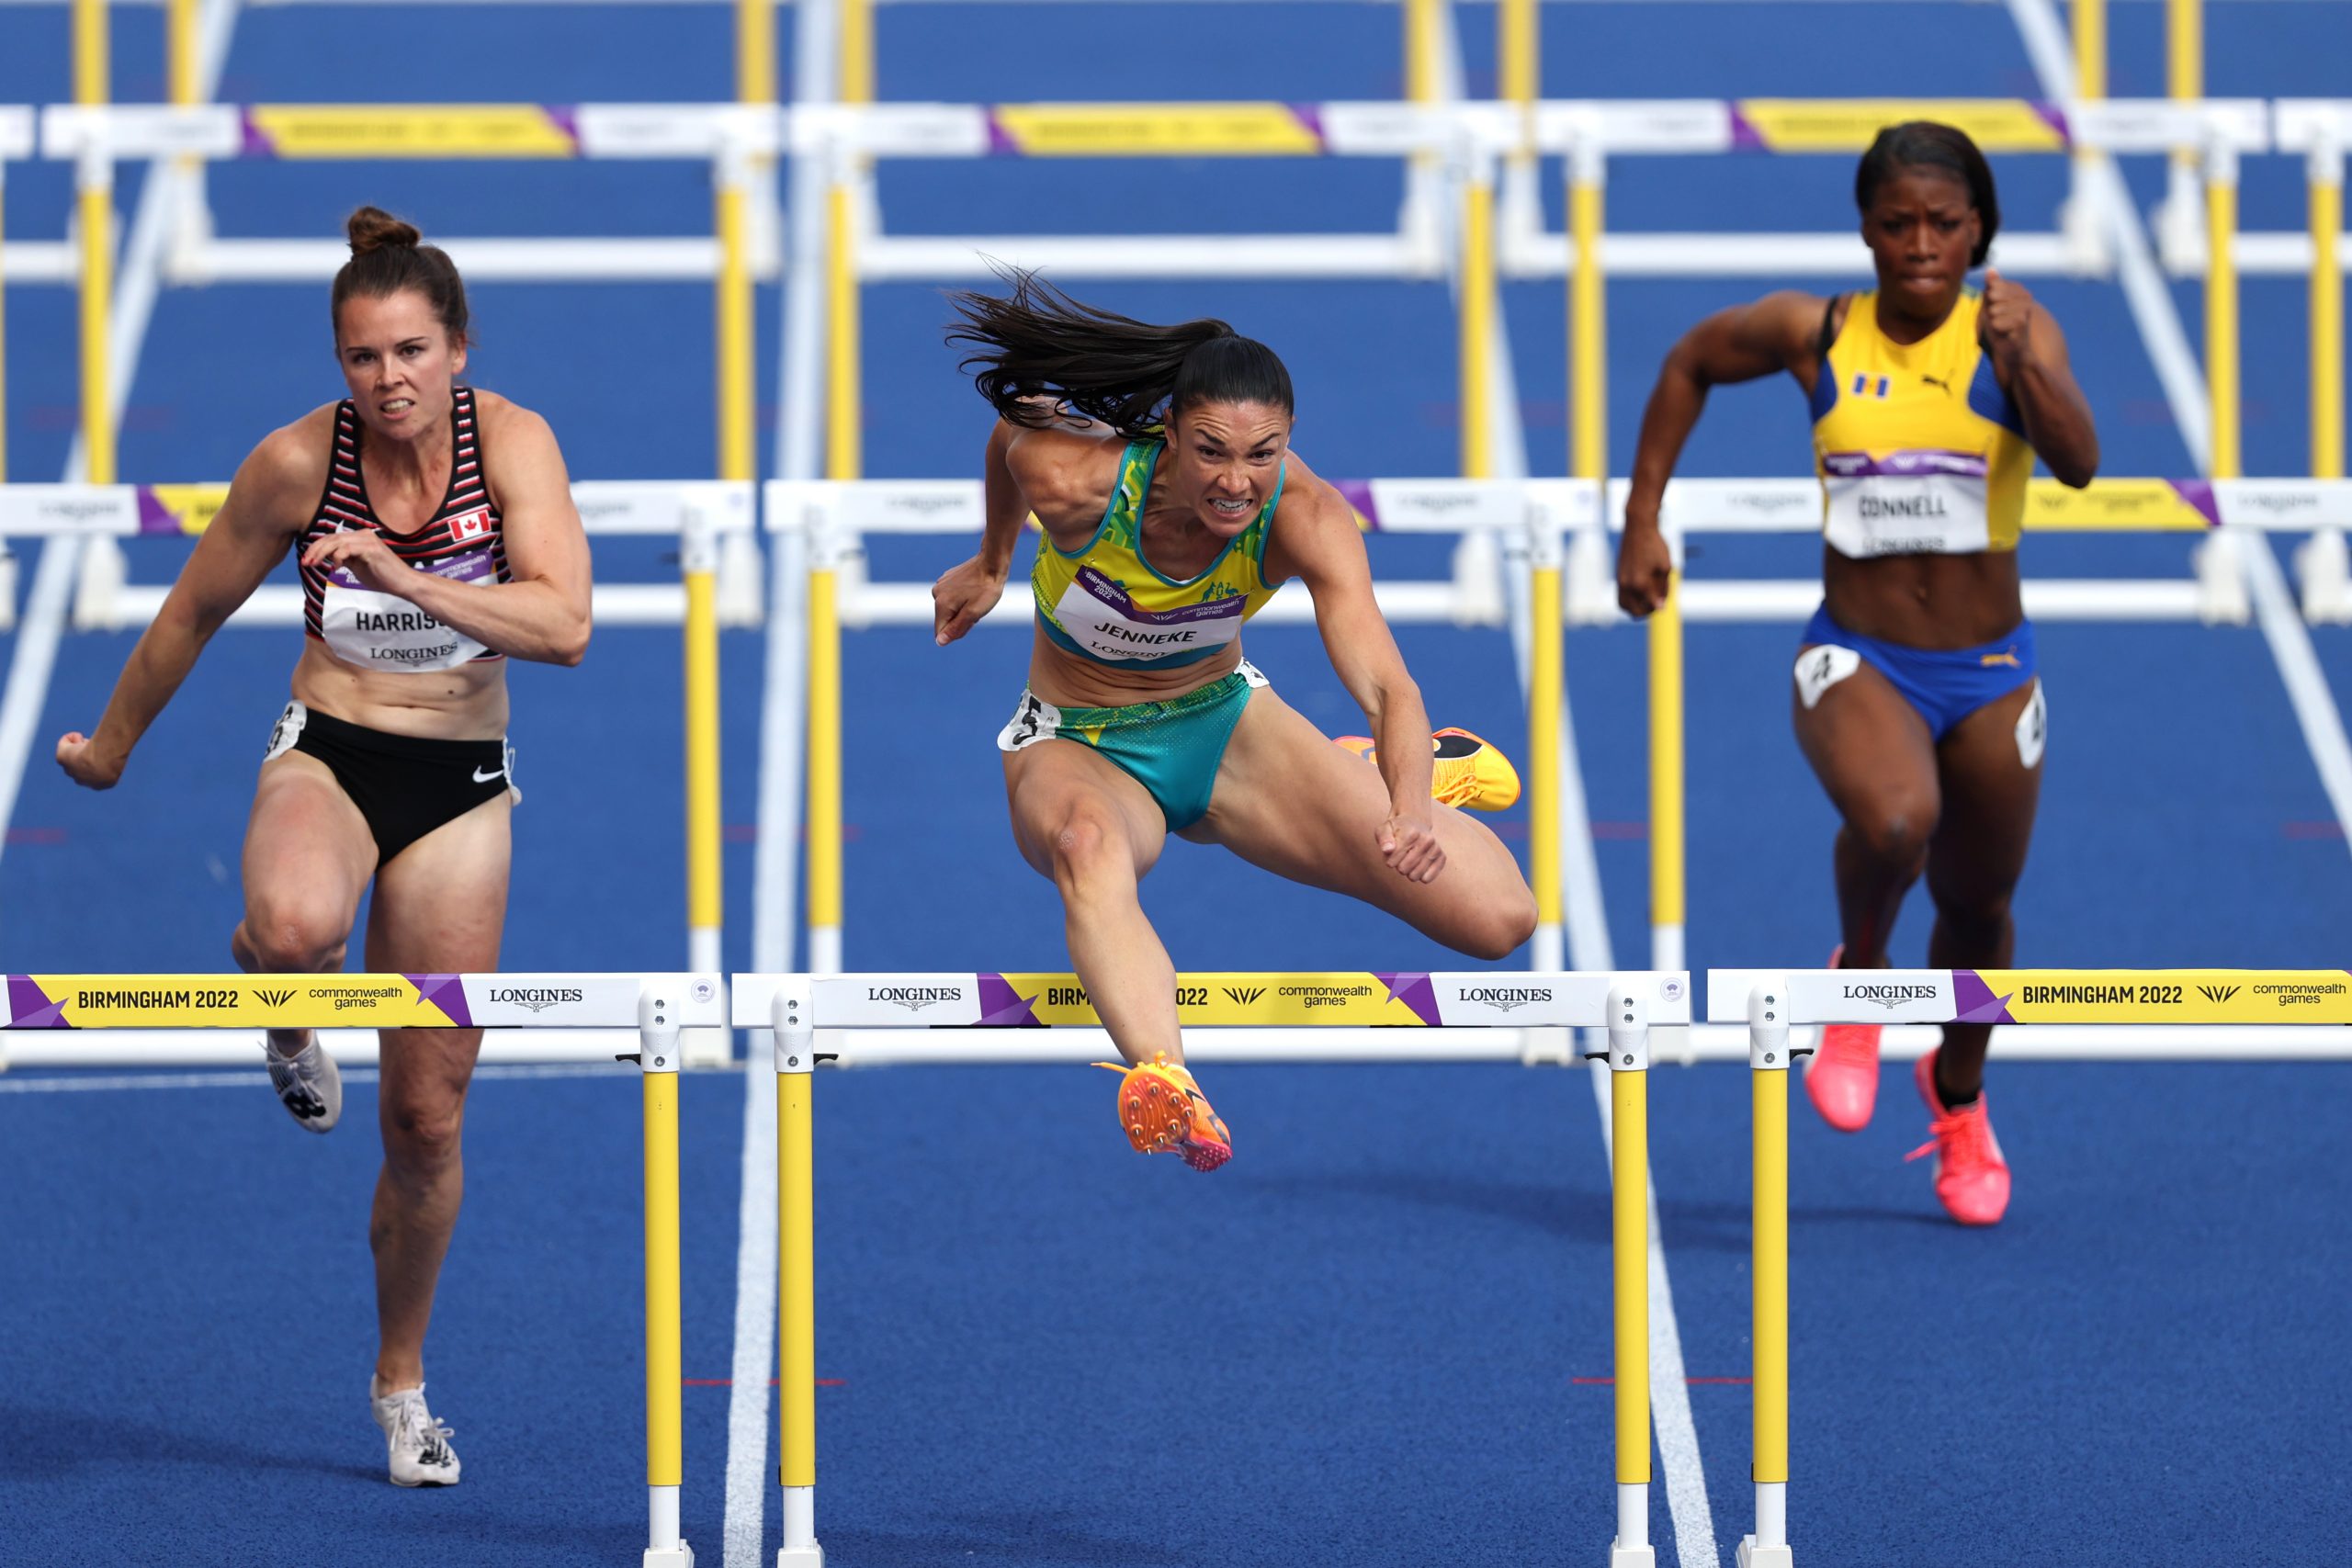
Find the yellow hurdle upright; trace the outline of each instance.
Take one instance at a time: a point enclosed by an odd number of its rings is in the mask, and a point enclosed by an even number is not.
[[[1609,1558],[1610,1568],[1653,1568],[1655,1554],[1647,1538],[1649,1481],[1651,1477],[1648,1289],[1646,1072],[1648,1066],[1648,1010],[1646,996],[1629,987],[1615,987],[1609,997],[1606,1062],[1611,1076],[1612,1246],[1617,1529]]]
[[[1754,987],[1748,1001],[1753,1127],[1752,1224],[1753,1480],[1755,1492],[1756,1533],[1742,1539],[1736,1557],[1738,1568],[1793,1568],[1786,1536],[1785,1490],[1788,1472],[1788,1162],[1790,1037],[1787,989],[1767,984]]]
[[[683,1468],[683,1391],[680,1145],[678,1073],[682,1053],[680,1010],[675,1002],[647,987],[639,1003],[643,1111],[647,1453],[649,1500],[649,1540],[641,1568],[692,1568],[693,1555],[681,1535],[679,1497]]]
[[[776,990],[771,1008],[777,1076],[778,1338],[780,1481],[783,1492],[783,1531],[775,1568],[822,1568],[823,1553],[814,1533],[815,1417],[812,1093],[814,1010],[808,978],[793,976]]]

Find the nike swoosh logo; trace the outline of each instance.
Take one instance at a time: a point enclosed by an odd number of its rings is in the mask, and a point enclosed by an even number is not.
[[[472,773],[473,782],[479,783],[487,782],[505,776],[506,772],[504,768],[492,772],[485,773],[477,767]]]

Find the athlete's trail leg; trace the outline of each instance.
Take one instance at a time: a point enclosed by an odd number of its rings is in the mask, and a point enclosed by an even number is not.
[[[1338,747],[1268,687],[1254,691],[1224,755],[1207,816],[1183,836],[1224,845],[1252,863],[1295,881],[1352,897],[1386,911],[1454,950],[1486,960],[1502,960],[1529,938],[1537,919],[1534,901],[1514,856],[1484,824],[1449,806],[1432,805],[1432,823],[1447,861],[1434,882],[1418,883],[1393,870],[1381,856],[1376,834],[1389,814],[1389,796],[1377,771]]]
[[[1130,1063],[1148,1063],[1159,1053],[1175,1064],[1183,1061],[1171,959],[1140,908],[1138,886],[1165,846],[1165,818],[1147,789],[1081,742],[1054,738],[1002,755],[1015,839],[1027,863],[1054,881],[1064,902],[1067,942],[1072,964],[1115,1046]]]
[[[322,973],[341,970],[359,899],[376,865],[376,848],[365,820],[323,762],[304,753],[288,752],[263,765],[241,859],[245,916],[232,935],[232,958],[247,973]],[[270,1043],[283,1057],[296,1055],[309,1044],[310,1030],[269,1030]]]
[[[2027,767],[2014,731],[2036,688],[2031,682],[1970,715],[1948,731],[1939,749],[1945,805],[1941,825],[1931,846],[1927,876],[1937,914],[1928,951],[1929,965],[1939,968],[2004,968],[2010,965],[2015,945],[2010,899],[2024,865],[2043,773],[2037,752],[2034,767]],[[1937,1060],[1939,1089],[1947,1103],[1973,1099],[1979,1093],[1991,1030],[1988,1024],[1947,1024]]]
[[[1886,967],[1886,945],[1903,898],[1923,872],[1941,809],[1936,751],[1926,722],[1879,671],[1864,663],[1822,693],[1813,707],[1792,695],[1793,723],[1801,749],[1842,819],[1833,856],[1846,967]]]
[[[480,1030],[383,1030],[379,1123],[385,1155],[371,1213],[370,1239],[376,1265],[379,1345],[376,1373],[384,1391],[418,1386],[424,1381],[423,1348],[439,1274],[463,1196],[461,1138],[465,1098],[481,1040]],[[503,795],[483,804],[407,847],[379,871],[367,939],[368,964],[378,972],[479,973],[496,969],[509,881],[511,798]]]

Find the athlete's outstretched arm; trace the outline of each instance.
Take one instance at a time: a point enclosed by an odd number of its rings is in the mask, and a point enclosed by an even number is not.
[[[1367,553],[1351,509],[1332,487],[1314,476],[1294,453],[1269,554],[1306,585],[1313,600],[1318,630],[1334,671],[1365,714],[1390,799],[1389,815],[1378,829],[1378,848],[1389,868],[1419,883],[1433,882],[1444,866],[1430,795],[1434,761],[1425,705],[1374,597]]]
[[[373,529],[343,531],[316,540],[304,554],[303,564],[322,570],[340,566],[371,590],[401,597],[494,652],[528,660],[574,666],[583,658],[591,632],[591,558],[585,535],[570,493],[568,472],[553,433],[539,414],[482,395],[480,400],[485,480],[500,513],[510,581],[469,583],[412,569]]]
[[[183,570],[127,660],[99,723],[88,736],[71,731],[60,739],[55,752],[60,764],[75,782],[95,789],[109,788],[119,780],[132,750],[180,685],[214,633],[245,602],[287,551],[323,484],[323,439],[306,420],[266,436],[239,468],[221,509],[201,535]]]
[[[1698,422],[1711,387],[1746,381],[1809,365],[1826,303],[1817,297],[1796,291],[1778,291],[1747,305],[1729,308],[1705,319],[1683,336],[1668,355],[1645,410],[1635,453],[1619,558],[1619,597],[1622,609],[1639,618],[1663,604],[1671,570],[1670,554],[1657,525],[1661,496],[1689,434]]]
[[[2091,482],[2098,465],[2098,445],[2090,409],[2072,374],[2064,337],[2053,317],[2019,285],[1987,269],[1978,330],[1999,382],[2019,412],[2029,443],[2055,478],[2067,486],[2081,488]]]
[[[1100,432],[1090,434],[1076,428],[1023,426],[1000,419],[991,432],[983,459],[984,529],[978,554],[944,573],[933,585],[935,642],[941,647],[961,637],[985,616],[1000,601],[1011,570],[1016,541],[1033,513],[1051,536],[1096,523],[1107,495],[1099,473],[1109,449]]]

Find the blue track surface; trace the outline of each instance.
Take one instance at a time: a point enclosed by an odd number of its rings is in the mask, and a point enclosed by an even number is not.
[[[1608,1171],[1584,1073],[1470,1066],[1220,1069],[1214,1087],[1243,1156],[1209,1181],[1125,1151],[1097,1073],[1004,1067],[862,1069],[819,1079],[820,1536],[842,1568],[1598,1562],[1610,1505]],[[0,1562],[521,1564],[633,1562],[642,1529],[637,1094],[628,1077],[487,1078],[471,1099],[469,1201],[441,1292],[428,1371],[468,1470],[454,1492],[394,1492],[366,1413],[374,1089],[357,1081],[333,1138],[297,1135],[262,1086],[45,1092],[26,1071],[0,1082]],[[1902,1065],[1888,1066],[1877,1123],[1849,1139],[1795,1114],[1793,1538],[1806,1564],[2340,1562],[2352,1507],[2337,1480],[2348,1366],[2338,1343],[2352,1261],[2324,1223],[2350,1201],[2335,1101],[2352,1067],[1995,1064],[1994,1094],[2018,1198],[1995,1232],[1956,1231],[1903,1155],[1925,1134]],[[2036,851],[2018,901],[2021,961],[2056,964],[2343,965],[2352,865],[2266,642],[2253,628],[2044,626],[2053,735]],[[282,697],[291,635],[226,633],[109,795],[70,789],[38,749],[0,858],[0,970],[224,967],[253,766]],[[1021,686],[1025,641],[878,630],[848,638],[848,961],[865,968],[1062,968],[1058,900],[1010,849],[991,738]],[[675,635],[605,628],[581,670],[514,669],[520,783],[508,968],[639,968],[684,962]],[[890,5],[879,12],[882,96],[896,99],[1388,98],[1401,89],[1395,7],[1325,3],[1239,6]],[[277,6],[243,13],[220,93],[227,99],[712,100],[732,91],[724,6]],[[1692,963],[1813,964],[1833,941],[1829,810],[1789,740],[1785,671],[1796,627],[1700,626],[1689,636]],[[1862,93],[1852,39],[1899,41],[1907,94],[2035,94],[2016,27],[1995,5],[1620,4],[1547,6],[1544,90],[1559,96]],[[481,285],[474,378],[548,414],[581,479],[694,477],[711,471],[709,294],[699,286]],[[1453,306],[1439,284],[1083,286],[1085,298],[1150,319],[1218,313],[1277,344],[1298,381],[1300,449],[1326,474],[1442,474],[1454,465]],[[1069,163],[892,164],[880,190],[892,232],[1339,232],[1393,224],[1401,176],[1377,162]],[[1653,1074],[1652,1156],[1692,1407],[1723,1561],[1747,1524],[1747,1077],[1717,1066]],[[705,175],[683,165],[253,164],[216,167],[210,194],[224,235],[324,236],[362,199],[413,213],[431,234],[685,234],[709,222]],[[225,475],[266,428],[335,395],[321,288],[170,289],[154,312],[124,424],[127,478]],[[1147,884],[1146,903],[1186,968],[1437,966],[1442,951],[1385,918],[1178,845]],[[686,1077],[686,1537],[719,1562],[743,1103],[733,1075]],[[1646,952],[1644,645],[1625,629],[1572,634],[1569,677],[1611,940],[1621,961]],[[866,471],[879,477],[969,476],[987,430],[926,286],[865,291]],[[1827,230],[1851,221],[1843,158],[1628,160],[1612,170],[1611,223],[1624,230]],[[2191,468],[2132,316],[2112,284],[2034,281],[2066,328],[2113,474]],[[2348,10],[2335,0],[2230,0],[2207,17],[2213,94],[2339,94]],[[9,477],[58,478],[74,432],[74,327],[62,290],[7,292]],[[2307,462],[2301,281],[2256,278],[2245,287],[2247,468],[2293,474]],[[1659,355],[1699,314],[1758,291],[1748,282],[1634,280],[1611,289],[1610,453],[1622,472]],[[1435,715],[1525,751],[1521,696],[1502,633],[1408,626],[1399,637]],[[726,639],[727,961],[747,962],[763,641]],[[1565,467],[1563,299],[1556,285],[1504,291],[1532,468]],[[1684,462],[1692,475],[1798,472],[1806,428],[1794,389],[1724,392]],[[0,103],[68,95],[63,9],[0,6]],[[1295,705],[1334,733],[1359,724],[1310,632],[1268,628],[1250,649]],[[2038,539],[2026,566],[2043,576],[2184,572],[2178,539]],[[64,646],[40,734],[94,721],[130,639],[83,634]],[[2161,92],[2161,6],[2114,6],[2114,92]],[[61,237],[71,194],[61,168],[17,165],[7,186],[10,238]],[[1810,542],[1701,540],[1694,576],[1804,575]],[[2058,159],[1997,164],[2013,228],[2048,230],[2064,186]],[[117,94],[157,96],[161,25],[143,6],[116,18]],[[2246,226],[2301,226],[2294,162],[2248,161]],[[877,546],[876,577],[927,578],[963,541]],[[1468,88],[1489,90],[1492,10],[1460,16]],[[2337,704],[2352,704],[2352,631],[2312,633]],[[1442,550],[1378,538],[1376,571],[1431,575]],[[605,578],[665,575],[656,549],[600,547]],[[764,290],[758,367],[772,405],[776,296]],[[1659,1474],[1652,1521],[1664,1564],[1678,1555]],[[1910,909],[1895,952],[1924,953],[1925,908]],[[136,554],[141,581],[175,569],[161,544]],[[400,72],[354,76],[397,39]],[[2201,302],[2174,286],[2193,343]]]

